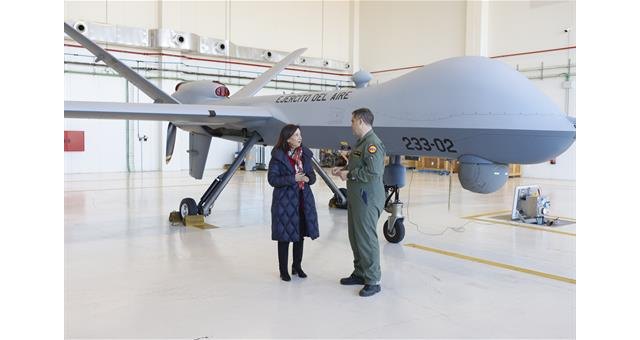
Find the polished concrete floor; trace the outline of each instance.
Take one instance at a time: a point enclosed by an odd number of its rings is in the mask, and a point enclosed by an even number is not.
[[[407,185],[400,193],[408,216],[406,237],[401,244],[388,244],[380,232],[386,213],[379,222],[383,292],[367,299],[357,296],[359,286],[339,286],[338,280],[352,271],[352,256],[348,241],[346,211],[329,209],[327,203],[332,194],[320,179],[313,189],[316,197],[321,237],[305,243],[303,267],[310,277],[284,282],[278,278],[276,244],[270,238],[271,189],[266,180],[266,172],[238,172],[219,198],[206,222],[218,227],[213,229],[171,226],[167,217],[183,197],[199,198],[209,183],[191,179],[186,172],[65,175],[65,333],[68,338],[350,338],[574,338],[576,317],[576,224],[534,229],[471,216],[485,216],[510,209],[515,185],[539,184],[552,201],[551,215],[575,218],[576,182],[513,178],[500,191],[485,196],[463,190],[454,174],[450,207],[448,211],[449,177],[431,173],[408,172]],[[205,179],[213,179],[219,171],[205,172]]]

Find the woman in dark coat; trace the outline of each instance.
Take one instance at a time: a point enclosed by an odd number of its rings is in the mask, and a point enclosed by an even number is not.
[[[319,235],[318,221],[314,197],[310,187],[315,183],[316,177],[312,165],[312,152],[306,147],[302,145],[302,136],[298,126],[289,124],[280,131],[279,139],[272,152],[272,156],[268,168],[268,183],[274,187],[271,206],[272,222],[272,240],[278,241],[278,255],[280,276],[283,281],[292,280],[287,270],[289,242],[293,242],[293,256],[292,275],[297,275],[302,278],[308,277],[301,268],[304,236],[316,239]]]

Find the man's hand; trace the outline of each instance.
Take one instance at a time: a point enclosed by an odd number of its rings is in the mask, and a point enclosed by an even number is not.
[[[306,176],[304,176],[302,181],[305,181],[303,182],[308,183],[310,179],[309,178],[309,177],[305,175]]]
[[[300,172],[295,175],[295,181],[298,182],[304,181],[304,179],[306,176],[304,173]],[[308,177],[307,180],[308,182]]]
[[[343,170],[342,169],[341,167],[335,167],[331,169],[331,174],[335,176],[339,176],[339,172]]]

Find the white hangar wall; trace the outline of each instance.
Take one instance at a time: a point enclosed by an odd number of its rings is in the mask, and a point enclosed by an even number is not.
[[[307,46],[306,55],[342,60],[349,60],[350,43],[349,38],[351,9],[353,4],[347,1],[162,1],[118,1],[108,0],[99,2],[93,1],[65,1],[65,20],[72,19],[135,27],[152,28],[170,28],[174,30],[195,33],[202,36],[228,39],[238,45],[287,51]]]
[[[465,51],[466,1],[364,1],[359,4],[360,9],[359,44],[360,66],[364,69],[371,72],[382,70],[428,64],[445,58],[464,55]],[[411,70],[375,74],[371,84],[383,82],[411,71]]]
[[[386,70],[427,64],[446,58],[464,55],[498,56],[508,54],[565,47],[575,45],[575,1],[435,1],[421,2],[385,1],[359,2],[359,46],[360,66],[370,72],[387,71],[374,74],[373,84],[383,82],[408,73],[414,69],[391,71]],[[571,76],[574,86],[570,89],[563,89],[564,77],[556,75],[568,72],[563,68],[549,68],[568,64],[570,58],[575,65],[575,49],[499,58],[497,59],[521,70],[534,69],[523,74],[531,78],[534,85],[538,87],[571,116],[575,116],[575,75]],[[576,157],[575,144],[556,160],[555,166],[549,163],[522,166],[522,175],[528,177],[575,180]],[[545,69],[540,80],[539,69],[543,63]],[[566,34],[564,28],[571,28]],[[570,72],[575,74],[575,67]]]
[[[347,61],[353,64],[352,36],[350,30],[354,4],[349,2],[291,1],[286,2],[256,1],[252,2],[206,1],[65,1],[65,19],[142,28],[165,28],[193,33],[205,37],[226,39],[237,45],[286,51],[307,47],[306,56]],[[179,130],[173,159],[167,166],[164,161],[164,153],[167,122],[130,121],[127,129],[127,122],[123,121],[65,119],[65,130],[85,130],[85,152],[65,152],[65,173],[183,170],[188,169],[188,133]],[[132,102],[152,102],[149,98],[132,85],[127,88],[126,80],[119,77],[68,72],[65,67],[65,100]],[[238,143],[213,138],[207,162],[207,169],[219,169],[233,160],[233,155],[238,149]],[[185,62],[182,58],[146,56],[123,53],[114,53],[117,57],[130,60],[129,64],[137,62],[154,66]],[[249,71],[255,74],[263,72],[265,68],[210,63],[190,60],[188,64],[212,70],[219,68],[230,70]],[[163,75],[163,79],[147,74],[159,86],[171,94],[179,79],[170,79],[172,75]],[[75,47],[64,47],[67,55],[78,54],[74,60],[93,62],[89,52]],[[305,80],[316,82],[337,78],[317,73],[306,76]],[[265,87],[259,94],[278,94],[284,91]],[[241,88],[232,84],[228,88],[233,93]],[[147,142],[138,142],[138,136],[148,136]],[[129,51],[137,51],[132,48],[123,48]]]

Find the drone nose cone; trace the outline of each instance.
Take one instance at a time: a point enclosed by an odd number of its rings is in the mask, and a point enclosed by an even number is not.
[[[390,92],[394,100],[389,102],[387,110],[403,112],[392,118],[409,123],[448,132],[452,136],[465,136],[455,141],[465,153],[478,156],[496,163],[511,163],[526,164],[539,163],[561,154],[575,141],[575,127],[567,119],[567,115],[530,80],[512,67],[500,61],[482,57],[457,57],[430,64],[403,76],[387,82],[381,91]]]
[[[565,115],[562,111],[528,79],[510,66],[502,62],[484,57],[471,57],[467,56],[447,59],[426,66],[416,71],[406,75],[408,86],[417,89],[422,102],[427,104],[431,112],[435,114],[442,113],[482,114],[486,115],[497,114],[544,115]]]

